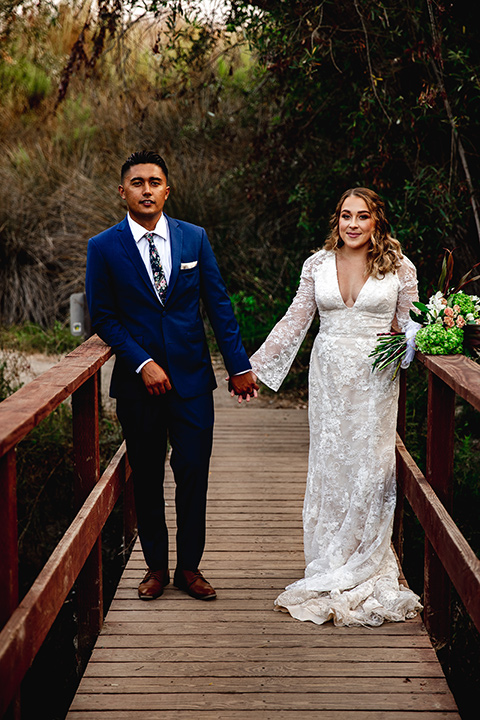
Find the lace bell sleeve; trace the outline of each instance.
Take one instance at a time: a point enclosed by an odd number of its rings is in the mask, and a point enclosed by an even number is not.
[[[394,330],[405,332],[407,325],[410,321],[410,310],[416,311],[412,303],[418,300],[418,292],[416,268],[413,264],[407,257],[403,256],[400,267],[397,270],[400,287],[397,301],[397,305],[393,325]]]
[[[314,260],[316,256],[311,256],[303,265],[299,286],[295,296],[289,308],[283,317],[274,327],[263,344],[250,359],[253,370],[260,380],[276,392],[285,378],[302,343],[315,315],[316,307],[313,273]]]

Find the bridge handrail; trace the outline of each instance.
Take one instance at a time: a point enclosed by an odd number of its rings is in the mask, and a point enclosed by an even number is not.
[[[51,368],[4,400],[0,404],[0,457],[2,457],[19,442],[25,438],[27,434],[99,370],[102,365],[112,356],[112,350],[98,336],[94,336],[79,346]]]
[[[417,359],[428,369],[428,387],[426,471],[424,476],[404,446],[406,387],[403,373],[399,409],[399,420],[397,440],[397,479],[399,499],[406,497],[425,532],[424,589],[424,622],[435,648],[440,649],[448,645],[451,633],[450,604],[450,592],[453,585],[476,627],[480,630],[480,561],[451,517],[453,500],[454,464],[455,399],[457,394],[476,409],[480,411],[480,366],[465,356],[427,356],[417,352]],[[403,554],[403,502],[398,501],[394,531],[394,544],[401,561]]]
[[[102,570],[100,533],[123,490],[125,494],[124,511],[124,542],[127,546],[133,537],[135,521],[131,483],[126,484],[130,474],[124,443],[120,447],[104,473],[100,476],[99,431],[99,373],[102,366],[112,355],[112,350],[95,335],[49,370],[0,403],[0,555],[0,718],[12,703],[13,717],[19,717],[19,690],[21,682],[42,644],[73,585],[77,581],[79,654],[84,665],[103,622]],[[15,447],[22,439],[71,395],[75,467],[74,491],[77,514],[28,592],[19,604],[18,581],[18,557]]]
[[[0,717],[18,694],[19,686],[76,579],[80,598],[79,638],[80,652],[88,653],[103,621],[100,532],[123,489],[127,494],[125,532],[131,539],[134,521],[132,492],[124,445],[120,447],[104,474],[99,478],[98,379],[100,368],[111,357],[111,350],[95,335],[45,373],[0,404],[0,581],[0,670]],[[417,353],[417,359],[425,365],[429,373],[427,456],[426,478],[420,471],[404,446],[405,392],[401,395],[397,449],[398,483],[424,528],[426,537],[425,570],[425,624],[438,647],[449,641],[449,604],[445,600],[452,581],[476,626],[480,629],[480,563],[450,516],[453,479],[455,397],[457,393],[479,411],[480,407],[480,367],[463,356],[424,356]],[[16,498],[15,446],[39,423],[71,394],[76,473],[75,494],[79,511],[22,602],[18,605],[18,564]],[[401,505],[399,501],[395,532],[395,543],[398,554],[402,556]]]

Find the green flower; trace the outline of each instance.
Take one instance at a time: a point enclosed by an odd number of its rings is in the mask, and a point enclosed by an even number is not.
[[[452,307],[457,304],[460,308],[461,314],[464,316],[469,313],[476,314],[475,304],[470,296],[462,292],[458,292],[449,296],[448,301],[448,305]]]
[[[420,329],[416,335],[415,340],[417,346],[420,351],[425,354],[437,355],[446,354],[461,354],[463,351],[463,331],[455,327],[448,329],[438,324],[432,324]]]

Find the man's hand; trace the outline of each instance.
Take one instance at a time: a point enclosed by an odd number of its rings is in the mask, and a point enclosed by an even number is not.
[[[155,361],[151,361],[146,363],[141,370],[141,376],[150,395],[157,395],[164,394],[172,388],[169,378],[163,369]]]
[[[259,387],[256,376],[251,370],[249,372],[239,375],[227,378],[229,384],[228,386],[232,396],[238,395],[238,402],[241,403],[244,398],[248,403],[251,397],[256,398]]]

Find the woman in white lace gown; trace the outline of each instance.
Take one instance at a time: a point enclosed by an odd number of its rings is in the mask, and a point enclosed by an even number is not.
[[[399,243],[390,236],[382,202],[376,193],[362,187],[344,192],[331,222],[331,233],[323,249],[310,256],[304,264],[297,293],[289,309],[250,361],[257,378],[276,391],[285,377],[317,311],[321,323],[311,354],[309,377],[309,412],[310,434],[309,466],[303,512],[305,564],[305,577],[287,587],[275,601],[275,609],[288,611],[295,618],[320,624],[332,619],[335,625],[380,625],[384,620],[401,621],[414,616],[421,607],[418,596],[398,583],[398,567],[391,546],[392,525],[396,498],[395,455],[398,380],[391,382],[392,371],[372,371],[372,360],[369,356],[376,344],[378,334],[405,327],[413,301],[418,299],[415,267],[401,252]]]

